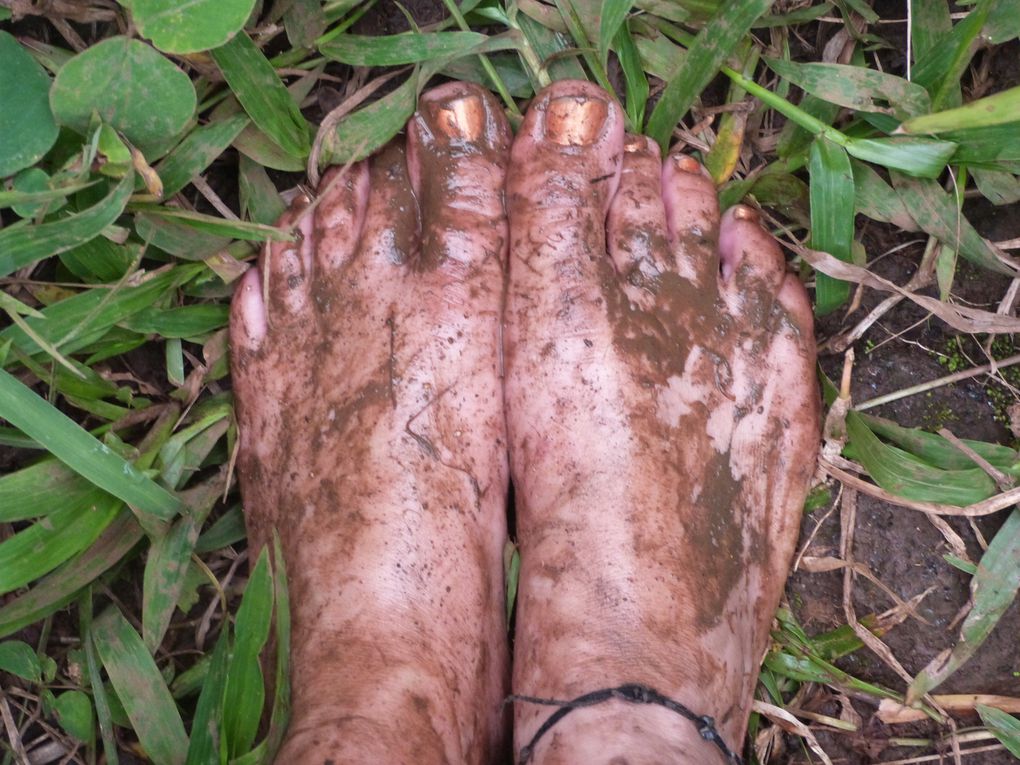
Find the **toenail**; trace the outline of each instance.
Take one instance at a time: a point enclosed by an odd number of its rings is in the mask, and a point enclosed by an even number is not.
[[[561,145],[588,145],[595,141],[602,129],[608,114],[608,103],[601,99],[584,96],[563,96],[554,99],[549,103],[545,119],[545,131],[548,138]]]
[[[438,127],[450,138],[475,141],[481,136],[485,121],[485,111],[480,98],[475,95],[469,95],[452,100],[438,109],[437,118]]]
[[[734,206],[732,215],[735,219],[758,223],[760,219],[758,212],[749,206],[743,205]]]
[[[674,154],[673,158],[676,168],[684,172],[694,174],[702,174],[702,166],[697,160],[690,156],[685,154]]]
[[[643,136],[631,136],[627,138],[623,149],[628,153],[633,153],[643,151],[649,148],[648,140]]]

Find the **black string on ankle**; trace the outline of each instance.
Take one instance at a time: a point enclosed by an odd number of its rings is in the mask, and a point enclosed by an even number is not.
[[[505,703],[520,702],[560,707],[548,717],[526,746],[522,747],[519,754],[518,765],[526,765],[532,758],[536,744],[546,732],[573,710],[591,706],[613,699],[638,704],[653,704],[661,706],[680,715],[695,725],[701,738],[717,747],[730,765],[743,765],[742,759],[728,747],[716,728],[714,719],[707,715],[697,715],[684,705],[665,696],[650,687],[638,684],[628,684],[613,688],[607,688],[591,692],[568,701],[541,698],[522,695],[510,695]]]

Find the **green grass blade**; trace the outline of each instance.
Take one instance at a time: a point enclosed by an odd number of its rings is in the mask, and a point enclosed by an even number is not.
[[[936,113],[915,117],[902,124],[899,129],[907,134],[928,133],[937,133],[952,130],[987,127],[1020,121],[1020,87],[1014,87],[956,108]]]
[[[973,168],[971,174],[980,193],[993,204],[998,206],[1012,204],[1020,201],[1020,178],[1010,172]]]
[[[275,603],[275,643],[276,659],[274,696],[269,728],[265,741],[267,751],[270,756],[274,756],[282,742],[290,720],[291,704],[290,654],[291,636],[291,616],[286,567],[279,535],[274,530],[273,541],[273,591]]]
[[[251,573],[235,621],[235,641],[226,681],[224,697],[224,733],[230,758],[238,757],[249,751],[255,738],[264,702],[264,684],[259,655],[268,638],[273,610],[273,584],[269,568],[269,548],[263,548]]]
[[[255,124],[282,149],[291,156],[302,159],[307,156],[310,149],[309,128],[297,105],[270,63],[243,30],[226,44],[210,52],[235,95]]]
[[[97,652],[122,703],[142,747],[150,759],[157,765],[184,765],[188,741],[179,711],[159,670],[138,634],[116,606],[112,606],[95,620],[92,634]]]
[[[846,420],[848,437],[847,454],[857,459],[879,486],[894,494],[908,499],[963,506],[979,502],[995,494],[997,490],[994,482],[981,468],[946,470],[931,466],[909,453],[883,443],[867,426],[859,414],[851,411]]]
[[[923,60],[919,58],[911,79],[928,90],[932,98],[932,108],[938,110],[959,105],[959,81],[981,44],[979,37],[990,10],[997,0],[979,0],[968,15],[953,27],[952,31],[930,50]]]
[[[974,228],[958,208],[955,198],[944,190],[935,180],[911,178],[894,173],[892,177],[894,185],[906,207],[923,230],[936,237],[948,247],[957,250],[966,258],[983,267],[1000,273],[1013,274],[1014,270],[1001,261],[998,253]]]
[[[598,55],[602,68],[606,69],[608,65],[608,55],[611,45],[624,25],[626,18],[634,4],[634,0],[601,0],[601,7],[598,46]]]
[[[186,765],[206,765],[219,762],[219,741],[221,733],[223,709],[222,702],[226,676],[229,645],[229,622],[224,621],[222,630],[214,648],[208,666],[208,672],[204,680],[192,723],[191,734],[187,756]]]
[[[155,218],[169,219],[195,229],[201,232],[231,239],[239,239],[247,241],[293,241],[293,236],[286,231],[275,227],[235,220],[230,220],[195,212],[166,207],[144,207],[145,212]]]
[[[931,55],[936,48],[952,32],[952,18],[947,0],[913,0],[911,19],[911,34],[914,61],[923,61]]]
[[[64,199],[70,195],[91,187],[100,182],[99,179],[90,181],[73,183],[53,189],[40,191],[24,191],[0,189],[0,209],[18,206],[27,206],[56,201]]]
[[[858,212],[873,220],[891,223],[902,229],[915,232],[919,227],[898,193],[868,164],[855,160],[851,160],[851,166],[854,178],[855,190],[855,207]]]
[[[821,63],[797,63],[781,59],[765,58],[765,62],[776,73],[814,96],[850,109],[884,113],[891,111],[899,120],[930,111],[930,99],[926,89],[896,76],[859,66]]]
[[[886,138],[866,139],[848,139],[845,148],[851,156],[861,160],[881,165],[920,178],[938,178],[957,149],[957,144],[948,141],[894,136]]]
[[[861,417],[870,430],[935,467],[949,470],[975,468],[975,463],[955,445],[939,435],[925,431],[919,428],[906,428],[890,420],[862,413]],[[1011,475],[1020,477],[1020,454],[1015,450],[1003,445],[983,442],[969,439],[960,440],[996,468]]]
[[[319,49],[322,54],[336,61],[359,66],[393,66],[430,61],[439,57],[457,57],[470,54],[472,50],[488,39],[486,35],[475,32],[458,32],[412,33],[384,36],[367,36],[344,34],[320,45]]]
[[[613,48],[616,52],[624,78],[626,111],[631,125],[638,127],[644,123],[645,111],[649,93],[649,83],[643,68],[639,52],[632,37],[629,25],[625,22],[619,29],[613,41]]]
[[[47,515],[63,505],[83,502],[96,490],[93,485],[55,459],[46,459],[34,465],[0,477],[0,523],[8,523]]]
[[[999,709],[980,704],[976,708],[984,724],[1013,756],[1020,760],[1020,720],[1013,716]]]
[[[364,159],[386,143],[401,130],[415,110],[417,103],[419,74],[415,72],[403,83],[390,93],[347,117],[336,130],[329,133],[323,145],[323,155],[321,164],[343,164]]]
[[[87,333],[100,333],[153,303],[206,268],[200,264],[189,264],[176,267],[155,275],[136,287],[125,287],[115,290],[96,288],[58,302],[42,310],[45,319],[26,318],[26,322],[41,338],[59,347],[62,352],[69,353],[88,344]],[[15,347],[31,356],[41,351],[38,345],[18,327],[12,326],[0,331],[0,343],[10,339]]]
[[[95,647],[92,631],[92,588],[87,586],[79,602],[80,628],[91,690],[107,765],[119,765],[116,740],[109,701],[104,684],[101,678],[100,662]]]
[[[229,318],[229,306],[225,304],[197,304],[165,309],[151,308],[142,310],[122,322],[121,326],[143,334],[155,334],[164,338],[192,338],[210,333],[227,325]]]
[[[276,188],[265,169],[242,153],[239,158],[239,166],[238,171],[241,208],[246,217],[254,222],[266,225],[274,225],[286,208]]]
[[[954,163],[1000,169],[1001,163],[1012,162],[1020,162],[1020,141],[1016,141],[1017,129],[1016,125],[1001,125],[993,127],[970,129],[946,132],[940,137],[959,145],[953,157]]]
[[[162,182],[164,198],[169,198],[185,187],[194,177],[203,171],[230,146],[239,133],[249,124],[249,117],[245,114],[236,114],[227,118],[214,121],[191,131],[184,139],[156,168]]]
[[[184,498],[189,508],[186,515],[178,519],[166,534],[154,540],[149,552],[143,576],[142,633],[144,642],[150,653],[154,653],[162,641],[184,588],[189,564],[202,526],[211,508],[223,493],[225,477],[221,474],[188,491]]]
[[[959,640],[948,655],[940,655],[918,674],[908,690],[907,704],[919,698],[942,683],[973,656],[982,645],[1003,614],[1016,598],[1020,582],[1020,510],[1014,510],[996,534],[982,557],[972,583],[973,607],[962,625]]]
[[[133,189],[134,174],[128,173],[100,202],[84,211],[52,222],[35,225],[14,225],[0,230],[0,276],[5,276],[21,268],[79,245],[99,235],[106,227],[114,222],[124,209]]]
[[[118,497],[140,512],[162,520],[170,520],[184,508],[179,499],[157,484],[11,375],[0,370],[0,416],[44,446],[62,462],[97,486]]]
[[[770,0],[733,0],[726,4],[708,24],[701,30],[684,58],[678,73],[667,85],[649,119],[646,132],[659,143],[664,152],[668,150],[673,129],[701,92],[715,75],[740,40],[747,34],[755,20],[763,14],[772,4]]]
[[[43,579],[28,591],[5,604],[0,610],[0,637],[10,634],[49,615],[73,600],[77,593],[118,562],[144,537],[144,533],[132,514],[126,508],[107,528],[93,545],[71,561]]]
[[[31,683],[41,683],[43,679],[41,665],[38,654],[32,647],[22,641],[12,640],[0,642],[0,672],[10,673]]]
[[[92,491],[78,502],[66,504],[47,516],[0,543],[0,593],[10,592],[43,576],[91,545],[112,521],[123,505],[121,501],[92,486]]]
[[[824,251],[845,262],[851,261],[854,236],[854,181],[849,158],[845,150],[819,136],[811,145],[809,163],[810,183],[811,247]],[[850,283],[840,281],[821,273],[816,273],[816,314],[824,315],[836,309],[848,299],[851,291]]]

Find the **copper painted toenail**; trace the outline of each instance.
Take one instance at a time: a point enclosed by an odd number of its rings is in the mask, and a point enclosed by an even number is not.
[[[733,216],[735,219],[747,221],[754,223],[758,223],[760,219],[757,211],[750,207],[745,205],[736,205],[733,209]]]
[[[628,153],[632,153],[642,151],[648,148],[647,140],[642,136],[632,136],[627,139],[624,145],[624,150]]]
[[[702,174],[701,165],[697,160],[690,156],[685,154],[675,154],[673,157],[676,168],[683,172],[693,174]]]
[[[548,106],[545,120],[546,124],[546,135],[553,141],[561,145],[589,145],[599,136],[608,113],[608,105],[604,100],[582,96],[564,96],[552,100]]]
[[[450,138],[476,141],[481,136],[485,121],[485,113],[480,97],[473,95],[469,95],[449,102],[438,110],[437,119],[438,127]]]

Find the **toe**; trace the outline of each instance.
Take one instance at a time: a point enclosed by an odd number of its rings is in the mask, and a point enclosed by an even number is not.
[[[418,212],[407,170],[405,149],[401,141],[393,141],[371,159],[369,171],[369,193],[361,239],[357,257],[363,266],[372,272],[387,274],[386,267],[405,265],[416,255],[418,238]]]
[[[511,150],[507,203],[511,226],[511,298],[523,322],[511,321],[522,332],[529,312],[543,331],[566,332],[587,326],[603,299],[601,287],[618,288],[614,269],[605,252],[605,217],[619,178],[623,140],[622,110],[606,92],[588,82],[559,80],[539,94],[531,105]]]
[[[417,112],[408,125],[407,156],[411,183],[415,191],[422,223],[420,254],[417,265],[422,271],[438,269],[459,279],[470,272],[472,265],[491,260],[494,266],[502,262],[507,240],[507,227],[503,198],[511,135],[509,124],[498,103],[489,92],[474,84],[454,82],[434,88],[423,95]]]
[[[662,193],[667,225],[678,272],[700,289],[713,289],[716,285],[719,263],[716,247],[719,230],[719,210],[716,189],[708,173],[696,159],[680,153],[674,153],[666,159],[662,172]]]
[[[607,219],[607,234],[610,255],[625,282],[649,294],[655,294],[662,272],[673,269],[666,233],[665,211],[661,192],[661,154],[657,143],[646,136],[629,136],[625,139],[619,187],[612,200]]]
[[[719,241],[719,254],[722,264],[722,293],[733,314],[744,316],[753,326],[764,327],[775,297],[783,283],[785,272],[785,260],[776,240],[762,228],[756,211],[744,205],[736,205],[725,213],[720,226]]]
[[[281,228],[293,228],[296,221],[297,225],[294,231],[295,240],[288,242],[270,242],[263,248],[259,264],[259,270],[264,280],[263,291],[270,326],[286,321],[305,310],[308,306],[312,275],[312,253],[314,245],[312,237],[312,216],[303,213],[308,204],[307,197],[300,196],[281,218],[277,225]]]
[[[258,267],[252,267],[244,274],[237,285],[231,302],[230,317],[230,339],[234,362],[239,361],[244,355],[258,351],[267,332],[267,319],[263,301],[261,276]]]
[[[333,167],[326,173],[320,185],[320,194],[315,213],[315,268],[320,275],[332,273],[350,261],[355,252],[364,222],[369,193],[369,174],[367,162],[360,162],[348,167]]]

